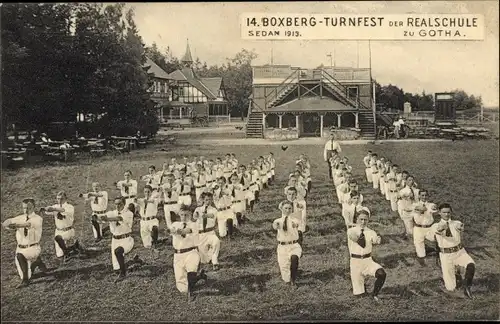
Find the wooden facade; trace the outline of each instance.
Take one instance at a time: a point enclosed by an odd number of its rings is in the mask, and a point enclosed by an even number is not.
[[[256,124],[257,114],[262,116],[262,137],[267,137],[268,130],[286,129],[297,137],[314,136],[327,136],[325,130],[333,126],[339,128],[367,129],[376,126],[367,124],[374,123],[368,120],[369,116],[373,116],[372,107],[372,87],[370,70],[365,68],[361,69],[351,68],[331,68],[303,69],[286,65],[253,66],[253,88],[249,113],[249,119],[254,123],[247,126],[247,135],[249,129],[257,132],[258,128]]]
[[[172,99],[171,96],[171,88],[175,85],[175,81],[171,78],[168,75],[165,71],[150,59],[146,57],[146,63],[144,66],[149,68],[147,71],[150,77],[153,84],[148,91],[151,95],[151,99],[156,102],[158,111],[158,115],[160,122],[163,122],[163,114]]]
[[[186,52],[182,60],[184,67],[169,74],[169,78],[175,80],[175,85],[172,89],[172,101],[177,103],[171,107],[168,118],[169,120],[190,119],[196,117],[207,118],[208,120],[221,121],[225,120],[230,121],[230,110],[226,95],[223,81],[221,77],[204,78],[197,76],[192,67],[193,62],[189,46],[187,45]]]

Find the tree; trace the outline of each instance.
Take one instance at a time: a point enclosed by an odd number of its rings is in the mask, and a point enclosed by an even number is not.
[[[167,67],[168,67],[167,64],[165,56],[162,54],[158,48],[156,43],[153,43],[150,47],[146,47],[145,50],[146,56],[149,58],[161,68],[166,71]]]
[[[35,128],[42,129],[54,121],[67,121],[73,111],[68,106],[68,102],[71,97],[71,62],[68,58],[71,52],[72,44],[70,29],[71,14],[75,4],[46,4],[4,4],[1,9],[2,27],[2,84],[3,106],[2,130],[5,138],[6,126],[16,122],[19,128],[27,130]]]
[[[227,60],[227,65],[222,69],[224,82],[228,99],[232,112],[237,116],[246,116],[248,109],[249,99],[248,99],[252,92],[252,72],[251,63],[257,56],[256,52],[243,49],[232,58]]]
[[[460,89],[457,89],[453,91],[450,91],[454,93],[454,103],[457,110],[476,109],[480,108],[482,105],[482,100],[481,96],[468,95],[464,90]]]

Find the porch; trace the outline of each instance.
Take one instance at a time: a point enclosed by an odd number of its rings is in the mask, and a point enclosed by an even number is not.
[[[360,137],[359,120],[359,110],[350,107],[334,99],[325,97],[321,98],[315,97],[310,97],[291,101],[279,106],[273,107],[262,113],[262,121],[264,138],[290,138],[313,137],[328,137],[330,128],[334,127],[339,139],[354,139]]]

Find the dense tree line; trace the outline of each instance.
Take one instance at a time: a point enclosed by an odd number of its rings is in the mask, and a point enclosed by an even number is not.
[[[425,93],[425,91],[420,94],[415,94],[403,91],[403,89],[391,84],[383,86],[375,81],[375,96],[377,104],[379,104],[387,108],[403,111],[405,102],[409,102],[412,107],[412,111],[434,111],[434,95]],[[481,96],[468,95],[464,90],[458,89],[445,91],[441,92],[450,92],[454,93],[455,106],[457,110],[464,110],[478,108],[482,107],[482,100]]]
[[[88,122],[78,126],[81,133],[100,133],[104,135],[130,135],[139,130],[143,132],[156,132],[158,125],[154,105],[146,91],[151,85],[147,72],[143,67],[145,60],[145,48],[134,21],[134,10],[125,11],[124,4],[45,3],[41,4],[4,4],[1,9],[2,65],[2,128],[4,132],[14,122],[19,129],[30,130],[37,129],[43,131],[50,128],[55,122],[69,124],[75,122],[79,113],[87,116]]]

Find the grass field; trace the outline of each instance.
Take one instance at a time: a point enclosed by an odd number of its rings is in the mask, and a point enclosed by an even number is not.
[[[340,215],[340,207],[335,200],[320,146],[295,146],[291,143],[285,154],[278,146],[177,146],[167,153],[151,150],[135,151],[119,160],[107,158],[63,166],[49,166],[2,172],[2,220],[21,213],[20,198],[32,195],[40,206],[52,204],[57,190],[65,189],[76,208],[76,232],[86,246],[93,244],[90,222],[82,213],[88,209],[76,195],[89,189],[91,181],[100,181],[109,192],[114,192],[113,182],[121,179],[124,170],[131,169],[135,176],[146,173],[150,163],[159,167],[166,158],[199,155],[213,158],[234,151],[242,164],[267,151],[274,152],[277,162],[275,185],[261,193],[261,200],[235,240],[222,243],[220,259],[221,268],[217,273],[208,272],[208,282],[200,287],[198,298],[189,305],[175,288],[171,247],[162,247],[159,260],[154,260],[150,252],[142,247],[137,224],[134,229],[136,251],[147,263],[121,283],[113,284],[115,277],[111,270],[109,238],[97,244],[104,250],[92,259],[75,259],[45,277],[34,279],[31,286],[22,290],[14,289],[19,282],[14,263],[15,237],[3,229],[1,257],[1,320],[40,321],[73,320],[131,321],[284,320],[317,320],[321,319],[373,321],[499,319],[499,284],[500,274],[498,141],[468,141],[431,143],[399,143],[343,146],[344,152],[350,159],[355,177],[360,180],[360,189],[376,223],[371,227],[383,237],[383,244],[374,248],[374,259],[385,267],[388,277],[380,295],[382,301],[379,305],[370,299],[355,299],[352,295],[344,222]],[[425,268],[421,268],[414,259],[414,248],[411,242],[401,240],[403,225],[398,216],[391,212],[389,203],[369,187],[364,178],[362,158],[369,148],[397,163],[414,175],[421,186],[430,189],[431,200],[438,202],[451,202],[457,217],[465,223],[465,245],[477,265],[472,291],[476,298],[471,300],[449,296],[442,291],[441,272],[430,257]],[[290,290],[281,280],[276,258],[276,239],[271,227],[272,220],[280,216],[276,206],[282,198],[286,178],[300,152],[308,154],[312,163],[313,190],[307,200],[309,232],[305,234],[297,291]],[[49,267],[56,267],[53,238],[53,219],[45,219],[41,253]],[[371,278],[367,286],[370,292],[374,284]]]

